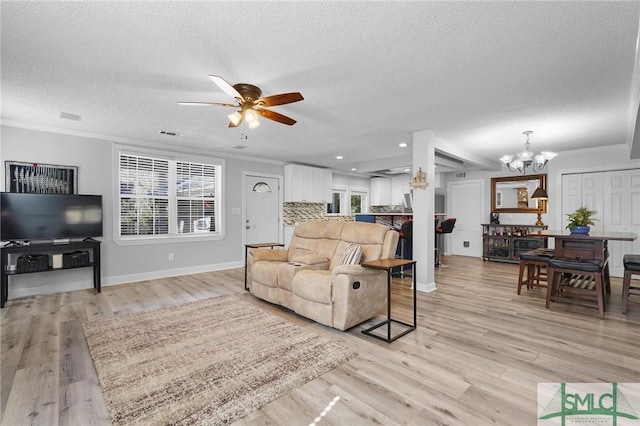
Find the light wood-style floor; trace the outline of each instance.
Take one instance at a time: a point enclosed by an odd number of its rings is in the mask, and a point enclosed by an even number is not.
[[[595,308],[555,304],[545,310],[543,290],[525,290],[522,296],[516,296],[517,265],[488,262],[473,258],[448,256],[443,259],[447,267],[436,269],[437,292],[418,294],[418,330],[389,345],[361,333],[373,320],[345,332],[330,329],[256,299],[243,289],[243,269],[237,269],[107,287],[98,295],[85,290],[10,301],[1,312],[1,424],[76,425],[109,425],[109,416],[83,335],[81,323],[226,294],[234,294],[309,329],[338,340],[357,351],[359,356],[236,422],[241,425],[310,425],[336,396],[340,398],[317,425],[437,425],[441,424],[478,425],[536,425],[536,384],[542,382],[640,382],[640,306],[632,306],[626,316],[620,313],[621,279],[612,279],[613,292],[604,321],[599,319]],[[394,312],[400,319],[411,321],[409,278],[394,283]]]

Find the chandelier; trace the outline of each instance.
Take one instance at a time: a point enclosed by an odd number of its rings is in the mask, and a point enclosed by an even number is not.
[[[426,179],[426,174],[420,167],[419,169],[411,180],[409,184],[410,188],[413,189],[420,189],[424,190],[428,187],[428,183]]]
[[[531,166],[534,172],[538,172],[542,170],[550,160],[557,156],[557,154],[549,151],[543,151],[539,154],[535,154],[530,149],[529,135],[533,133],[533,131],[524,131],[523,134],[526,135],[525,150],[513,155],[505,155],[499,159],[504,163],[511,172],[519,172],[526,175],[527,168]]]

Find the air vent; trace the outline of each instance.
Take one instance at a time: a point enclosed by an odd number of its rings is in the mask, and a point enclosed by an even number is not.
[[[237,145],[232,147],[234,148],[232,149],[236,149],[241,150],[246,148],[249,146],[243,145]]]
[[[60,118],[65,119],[76,121],[80,121],[81,120],[81,116],[79,115],[65,112],[61,112],[60,117]]]
[[[175,132],[165,131],[160,129],[159,134],[169,136],[182,136],[182,135]]]
[[[458,179],[462,179],[466,178],[466,172],[456,172],[455,174],[455,178]]]

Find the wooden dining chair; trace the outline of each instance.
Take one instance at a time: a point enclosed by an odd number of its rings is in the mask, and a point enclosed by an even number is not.
[[[567,303],[574,303],[598,308],[600,319],[604,319],[605,305],[606,296],[604,270],[607,260],[579,260],[568,258],[553,258],[548,261],[548,272],[550,279],[547,290],[546,307],[550,309],[550,302]]]
[[[520,253],[519,280],[518,278],[517,294],[520,295],[522,286],[524,286],[528,289],[539,287],[546,288],[548,285],[548,261],[554,257],[554,249],[539,248],[526,252]]]

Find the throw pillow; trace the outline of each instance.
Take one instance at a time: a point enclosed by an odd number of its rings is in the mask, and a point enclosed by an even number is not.
[[[341,264],[344,265],[358,265],[360,262],[362,254],[362,249],[360,245],[352,243],[349,243],[345,252],[342,259]]]

